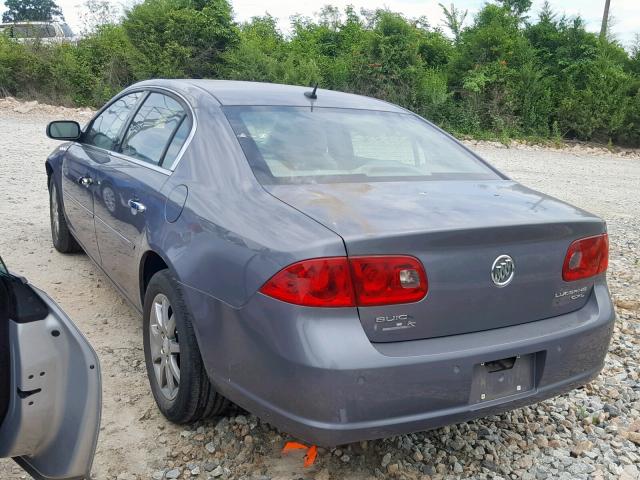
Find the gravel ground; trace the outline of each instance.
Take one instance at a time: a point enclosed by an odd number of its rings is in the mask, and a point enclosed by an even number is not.
[[[43,135],[47,121],[67,116],[88,120],[90,113],[0,100],[0,217],[2,221],[0,253],[11,268],[48,292],[81,328],[97,350],[102,363],[104,399],[102,428],[93,470],[93,478],[125,480],[186,478],[203,479],[344,479],[392,478],[407,479],[486,478],[640,479],[640,153],[631,151],[611,153],[604,149],[581,146],[553,149],[520,145],[512,148],[490,143],[471,144],[476,151],[518,181],[598,214],[608,221],[611,243],[609,282],[619,318],[603,375],[589,385],[560,397],[501,415],[435,430],[319,451],[314,467],[303,469],[301,454],[282,455],[280,451],[288,437],[242,411],[185,428],[172,425],[159,415],[148,388],[143,358],[141,323],[138,316],[120,297],[102,274],[84,255],[62,255],[53,250],[50,239],[44,158],[57,145]],[[28,478],[9,460],[1,460],[0,479]]]

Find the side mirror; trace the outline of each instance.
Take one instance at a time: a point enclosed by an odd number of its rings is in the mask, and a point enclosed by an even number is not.
[[[65,140],[70,141],[77,140],[81,134],[81,128],[77,121],[53,121],[48,124],[46,131],[47,137],[57,140]]]

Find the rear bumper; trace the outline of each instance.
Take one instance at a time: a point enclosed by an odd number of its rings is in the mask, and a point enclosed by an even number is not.
[[[578,311],[545,320],[481,332],[416,341],[372,344],[367,338],[354,312],[349,309],[329,309],[325,312],[288,305],[259,295],[243,309],[231,309],[188,289],[201,349],[209,375],[218,390],[233,401],[293,436],[317,445],[335,445],[435,428],[524,406],[565,392],[590,381],[602,368],[612,333],[615,316],[606,283],[597,283],[586,305]],[[473,390],[474,370],[483,362],[530,354],[537,359],[532,389],[490,401],[478,401]]]

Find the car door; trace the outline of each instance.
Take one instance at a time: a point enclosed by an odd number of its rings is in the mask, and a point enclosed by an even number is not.
[[[23,279],[10,274],[0,259],[0,457],[11,457],[36,479],[55,479],[59,480],[89,478],[99,430],[101,411],[101,382],[99,361],[92,347],[63,311],[44,293],[32,286]]]
[[[135,106],[142,96],[142,92],[136,92],[121,97],[102,110],[92,121],[80,141],[73,143],[64,155],[62,167],[62,190],[66,218],[74,236],[82,246],[86,253],[99,263],[100,259],[95,233],[94,218],[94,192],[97,188],[96,175],[101,165],[109,161],[108,152],[120,144],[121,135],[127,121]]]
[[[145,230],[163,224],[166,198],[161,190],[171,172],[171,168],[191,131],[192,116],[184,101],[166,91],[149,91],[132,118],[117,152],[110,153],[108,162],[102,165],[98,173],[98,187],[94,192],[96,232],[104,270],[134,304],[140,305],[139,274],[139,251],[144,242]]]

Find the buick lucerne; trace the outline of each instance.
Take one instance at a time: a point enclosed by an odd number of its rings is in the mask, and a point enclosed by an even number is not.
[[[162,414],[178,424],[221,413],[230,400],[294,436],[323,446],[438,427],[531,404],[587,383],[601,371],[613,329],[614,313],[606,282],[608,240],[605,223],[598,217],[511,180],[446,133],[415,114],[385,101],[322,89],[259,83],[207,80],[150,80],[130,86],[111,101],[83,128],[71,121],[54,121],[46,128],[49,137],[66,141],[47,158],[53,244],[59,252],[85,251],[143,317],[144,351],[151,389]]]

